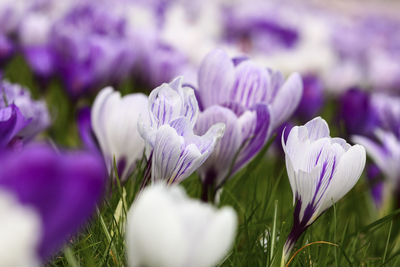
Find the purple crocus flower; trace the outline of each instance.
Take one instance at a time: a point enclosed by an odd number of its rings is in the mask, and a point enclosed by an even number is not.
[[[50,122],[50,117],[46,106],[43,101],[36,101],[31,98],[29,91],[17,84],[13,84],[3,80],[0,84],[0,92],[1,96],[0,103],[0,111],[1,115],[0,122],[2,134],[0,136],[0,146],[4,146],[8,144],[12,141],[20,140],[25,141],[29,140],[49,126]]]
[[[61,74],[68,89],[72,96],[76,96],[96,87],[103,85],[104,83],[117,82],[126,77],[132,68],[134,60],[132,45],[126,27],[126,22],[123,16],[118,16],[113,10],[106,5],[99,5],[96,3],[87,3],[76,6],[69,11],[63,18],[56,22],[51,31],[50,45],[55,57],[55,65],[57,69]]]
[[[392,19],[387,16],[383,16],[376,13],[372,15],[375,12],[368,12],[370,15],[358,16],[351,20],[342,20],[346,23],[337,22],[333,31],[332,41],[339,60],[338,69],[343,68],[344,64],[349,64],[354,66],[358,73],[355,82],[364,84],[366,83],[377,89],[391,90],[399,87],[400,83],[400,39],[395,37],[400,34],[400,21],[396,19]]]
[[[30,123],[21,113],[17,106],[11,104],[10,106],[6,107],[0,109],[0,147],[5,147],[10,144],[20,131]]]
[[[248,60],[241,60],[236,62],[232,61],[224,51],[216,50],[206,56],[201,65],[198,76],[198,85],[197,96],[202,110],[195,128],[195,132],[203,135],[212,123],[223,122],[226,126],[226,133],[210,158],[199,171],[204,183],[219,187],[229,177],[229,170],[233,160],[236,157],[232,170],[232,174],[241,169],[265,144],[272,131],[290,117],[300,101],[302,93],[302,86],[301,77],[297,74],[292,74],[285,83],[282,74],[259,66]]]
[[[374,108],[372,107],[370,94],[358,88],[351,88],[344,93],[340,98],[340,104],[339,117],[341,122],[343,122],[345,128],[348,135],[356,134],[371,135],[372,132],[377,125],[377,115]]]
[[[226,10],[224,25],[224,29],[225,37],[229,43],[233,42],[245,51],[253,50],[262,51],[265,53],[272,53],[281,50],[290,49],[297,45],[300,35],[299,30],[280,14],[282,9],[272,7],[268,5],[258,5],[256,6],[244,4],[238,4]]]
[[[284,246],[284,258],[288,257],[296,242],[303,232],[326,210],[345,195],[357,182],[364,168],[366,159],[366,153],[364,147],[358,145],[350,146],[344,139],[338,138],[331,138],[329,134],[329,128],[325,120],[319,117],[307,122],[304,126],[295,126],[290,132],[286,142],[281,142],[285,152],[286,164],[289,180],[293,193],[293,203],[295,207],[293,218],[293,226]]]
[[[19,240],[20,244],[25,250],[29,249],[32,257],[36,258],[36,262],[43,262],[60,250],[62,246],[82,225],[92,214],[97,203],[100,199],[105,185],[105,170],[100,158],[89,153],[79,152],[58,153],[48,146],[42,145],[30,146],[19,152],[6,152],[1,155],[2,168],[0,170],[0,199],[4,199],[4,192],[10,195],[14,206],[21,210],[21,218],[27,219],[9,227],[9,231],[18,231],[25,223],[25,231]],[[8,254],[20,256],[19,252],[12,247],[5,247]],[[12,232],[11,235],[20,237],[20,232]],[[35,261],[33,261],[29,266],[35,266]],[[18,266],[13,264],[7,264],[4,266]],[[1,213],[5,207],[0,205]],[[0,264],[4,258],[0,257]],[[27,231],[31,228],[35,231]],[[27,237],[25,241],[20,239]],[[3,248],[0,253],[4,252]]]
[[[140,46],[141,52],[138,56],[135,69],[135,78],[139,80],[140,83],[151,86],[151,88],[170,81],[179,75],[186,74],[185,72],[190,68],[188,61],[184,54],[169,45],[163,43],[158,40],[153,40],[156,38],[141,38],[142,43]]]

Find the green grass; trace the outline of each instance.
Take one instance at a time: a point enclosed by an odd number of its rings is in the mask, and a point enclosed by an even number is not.
[[[293,210],[292,195],[285,168],[283,157],[270,155],[264,149],[249,165],[228,181],[221,192],[219,206],[230,205],[237,211],[239,222],[237,237],[232,249],[220,266],[280,266],[282,248],[291,227]],[[293,252],[312,242],[323,241],[331,242],[337,246],[319,243],[313,244],[301,250],[291,262],[291,266],[400,266],[399,219],[400,210],[387,209],[383,212],[378,211],[373,204],[369,192],[368,184],[364,175],[353,190],[320,217],[299,239]],[[82,230],[80,234],[68,242],[63,250],[49,262],[48,266],[96,267],[105,266],[126,266],[126,254],[124,242],[124,233],[126,214],[138,191],[146,164],[143,160],[127,183],[110,182],[105,199],[98,208],[92,219]],[[18,82],[31,88],[35,97],[42,95],[46,99],[53,118],[53,127],[42,137],[62,146],[75,148],[80,146],[75,119],[75,112],[80,106],[92,103],[93,95],[75,103],[71,102],[57,80],[51,81],[45,90],[38,86],[28,68],[20,57],[16,57],[6,68],[5,77],[14,82]],[[191,197],[200,198],[201,185],[196,173],[182,183]],[[331,121],[332,135],[340,133],[340,129],[333,122],[336,106],[330,102],[323,113],[323,117]],[[129,92],[129,81],[123,84],[125,94]]]

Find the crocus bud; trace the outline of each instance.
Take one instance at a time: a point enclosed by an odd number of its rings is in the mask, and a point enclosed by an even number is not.
[[[297,240],[301,235],[321,214],[344,196],[357,182],[364,168],[366,159],[366,153],[364,147],[357,145],[351,146],[343,139],[330,137],[328,124],[322,118],[318,117],[306,123],[304,126],[297,126],[293,127],[289,134],[287,141],[282,143],[285,152],[286,166],[290,184],[293,192],[293,203],[295,207],[293,218],[293,226],[284,247],[284,256],[288,257]]]
[[[91,119],[93,130],[96,136],[101,149],[109,172],[113,172],[113,163],[115,158],[116,165],[120,179],[126,179],[134,169],[137,160],[141,159],[143,155],[145,144],[139,134],[138,127],[139,118],[142,123],[149,120],[146,112],[148,99],[144,94],[138,93],[131,94],[121,97],[120,93],[115,91],[110,86],[100,91],[96,98],[92,108]]]

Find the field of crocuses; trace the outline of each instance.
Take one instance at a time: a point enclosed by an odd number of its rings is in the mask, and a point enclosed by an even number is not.
[[[75,267],[123,266],[132,267],[301,266],[400,266],[400,4],[395,1],[335,1],[323,3],[316,1],[206,0],[0,0],[0,267],[70,266]]]

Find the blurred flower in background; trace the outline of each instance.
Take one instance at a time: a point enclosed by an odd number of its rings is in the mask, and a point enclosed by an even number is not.
[[[0,92],[1,96],[0,101],[0,147],[8,146],[18,146],[30,140],[50,125],[50,116],[45,102],[41,101],[37,101],[32,98],[28,89],[16,84],[8,83],[10,82],[4,80],[0,82]]]
[[[0,214],[3,237],[0,242],[0,265],[5,266],[38,266],[39,262],[47,262],[62,246],[89,219],[102,195],[104,190],[106,173],[100,158],[89,153],[83,152],[58,152],[46,145],[36,145],[25,148],[22,152],[8,152],[1,155],[2,168],[0,170]]]

